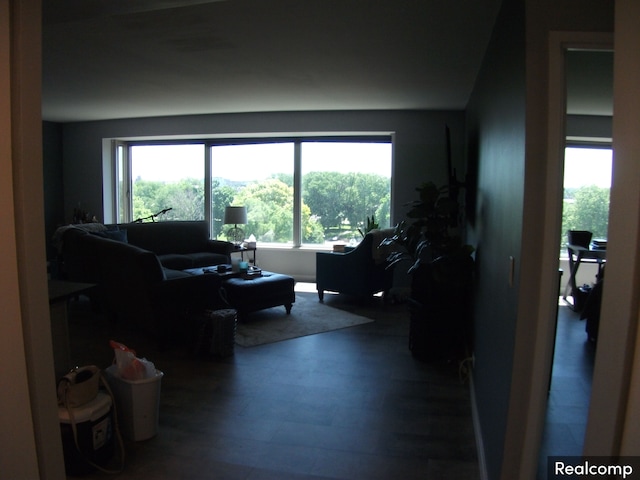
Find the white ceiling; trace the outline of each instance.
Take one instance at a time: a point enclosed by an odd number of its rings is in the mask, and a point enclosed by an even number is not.
[[[54,121],[79,121],[118,118],[209,113],[362,109],[465,109],[501,0],[164,0],[54,0],[43,2],[43,119]]]
[[[465,109],[502,0],[99,0],[48,0],[43,2],[43,119],[53,121],[76,121],[189,114],[318,110],[421,109]],[[576,77],[592,79],[579,98],[571,98],[578,112],[589,111],[593,106],[582,102],[601,90],[591,74]],[[596,106],[598,113],[606,107]]]

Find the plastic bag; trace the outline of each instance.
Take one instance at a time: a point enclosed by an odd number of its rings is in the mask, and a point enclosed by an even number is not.
[[[111,340],[109,345],[114,349],[115,355],[114,363],[116,364],[118,373],[121,378],[128,380],[140,380],[154,376],[156,372],[155,365],[145,358],[138,358],[134,350],[121,343]]]

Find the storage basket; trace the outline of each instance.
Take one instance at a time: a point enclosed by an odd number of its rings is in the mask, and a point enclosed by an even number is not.
[[[237,311],[234,309],[223,309],[219,310],[206,310],[196,318],[196,336],[194,348],[195,355],[212,355],[222,357],[231,356],[234,352],[237,317]]]

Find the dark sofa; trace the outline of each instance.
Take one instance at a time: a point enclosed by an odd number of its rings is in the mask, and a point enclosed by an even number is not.
[[[97,284],[90,294],[96,305],[117,321],[127,323],[157,334],[160,338],[167,339],[180,332],[180,327],[190,313],[206,309],[214,309],[223,306],[219,296],[221,280],[217,275],[192,275],[182,270],[230,262],[230,254],[233,244],[209,239],[207,222],[201,221],[168,221],[154,223],[107,225],[80,225],[64,227],[56,235],[62,262],[63,275],[67,280]]]
[[[209,224],[204,221],[164,221],[160,222],[106,225],[108,230],[125,231],[127,243],[155,253],[163,267],[176,270],[182,270],[226,263],[230,263],[230,255],[233,245],[228,242],[209,239]]]

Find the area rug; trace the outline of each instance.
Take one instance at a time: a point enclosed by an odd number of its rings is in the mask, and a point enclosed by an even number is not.
[[[319,302],[316,293],[296,293],[296,300],[289,316],[287,315],[283,306],[255,312],[237,324],[236,339],[236,344],[243,347],[249,347],[346,328],[374,322],[373,319],[360,316]]]

